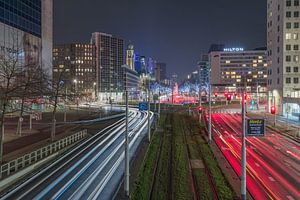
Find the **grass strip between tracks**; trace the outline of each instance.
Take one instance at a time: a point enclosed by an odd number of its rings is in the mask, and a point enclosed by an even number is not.
[[[195,160],[201,159],[200,151],[203,156],[203,161],[205,162],[217,192],[219,199],[235,199],[235,195],[233,191],[221,170],[215,157],[206,141],[200,136],[201,127],[199,127],[197,120],[187,116],[171,113],[173,114],[162,114],[160,120],[160,125],[163,129],[163,132],[154,132],[151,142],[139,173],[139,177],[135,184],[135,188],[131,199],[136,200],[140,200],[149,199],[151,189],[153,190],[152,195],[152,199],[167,199],[170,188],[169,177],[171,173],[172,188],[171,190],[173,199],[193,199],[191,181],[191,174],[189,170],[188,159]],[[196,185],[200,199],[215,199],[209,181],[207,177],[207,173],[204,168],[194,167],[192,169],[192,173],[196,180]],[[157,167],[157,172],[155,173],[156,160],[160,150],[161,139],[163,139],[161,153]],[[186,133],[186,139],[190,154],[190,158],[188,158],[186,151],[186,145],[183,137]],[[170,148],[172,144],[173,141],[173,155],[171,156]],[[172,132],[166,125],[168,124],[172,125]],[[155,182],[152,189],[152,182],[155,175]],[[169,159],[173,158],[171,168]],[[173,133],[173,140],[170,139]],[[173,169],[172,173],[168,172]]]

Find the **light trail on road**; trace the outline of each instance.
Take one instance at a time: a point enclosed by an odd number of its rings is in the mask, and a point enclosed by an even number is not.
[[[246,139],[247,147],[247,189],[254,199],[300,199],[299,185],[300,185],[300,158],[299,144],[294,141],[290,140],[279,135],[272,131],[267,130],[265,137],[249,137]],[[228,114],[216,113],[212,115],[212,122],[213,138],[221,151],[239,177],[241,176],[241,141],[242,119],[240,114]]]
[[[124,160],[124,139],[125,123],[124,118],[122,119],[79,144],[73,149],[43,169],[35,173],[22,183],[13,188],[5,194],[2,194],[1,199],[100,199],[110,199],[116,190],[122,178],[123,172],[122,168]],[[135,109],[130,109],[129,124],[129,144],[131,158],[141,139],[143,131],[147,124],[147,112],[140,112]],[[112,182],[114,187],[109,186]],[[151,119],[154,113],[151,112]],[[106,194],[102,194],[104,190]]]

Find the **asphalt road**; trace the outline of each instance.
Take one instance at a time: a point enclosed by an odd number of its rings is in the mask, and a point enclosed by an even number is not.
[[[81,143],[75,148],[67,153],[62,157],[42,169],[22,183],[1,196],[1,199],[110,199],[116,190],[122,175],[118,170],[124,159],[124,139],[125,123],[123,118],[114,124],[102,130],[98,133]],[[142,132],[147,126],[147,113],[140,112],[131,108],[131,116],[129,119],[129,131],[130,148],[133,149],[140,140]],[[110,187],[109,183],[113,183],[114,187]]]
[[[293,200],[300,199],[299,185],[300,185],[300,144],[267,129],[267,134],[263,137],[249,137],[246,139],[247,147],[247,189],[254,199],[286,199]],[[230,114],[214,113],[212,116],[212,130],[213,138],[216,143],[237,174],[241,177],[241,142],[242,120],[240,114]]]

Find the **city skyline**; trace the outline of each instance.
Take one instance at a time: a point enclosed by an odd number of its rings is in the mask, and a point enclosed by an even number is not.
[[[126,42],[132,41],[137,51],[145,55],[150,56],[167,63],[169,67],[168,73],[178,72],[181,79],[196,67],[201,53],[206,53],[211,43],[221,43],[225,44],[229,47],[243,47],[246,49],[252,49],[257,47],[266,46],[266,3],[258,0],[247,2],[233,1],[219,2],[218,6],[211,2],[202,2],[192,1],[188,4],[181,2],[172,2],[166,1],[162,2],[154,1],[149,2],[143,1],[127,1],[121,2],[113,1],[107,2],[91,0],[83,6],[75,1],[70,2],[54,1],[54,43],[77,42],[87,42],[91,32],[99,31],[112,34],[118,37],[124,38]],[[79,13],[86,13],[81,17],[75,20],[73,20]],[[67,14],[64,8],[68,8]],[[225,29],[230,31],[224,32]]]

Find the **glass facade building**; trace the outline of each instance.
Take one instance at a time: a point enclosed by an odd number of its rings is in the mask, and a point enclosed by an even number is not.
[[[42,10],[41,6],[41,0],[0,0],[0,22],[11,26],[36,36],[41,37],[41,14]]]

